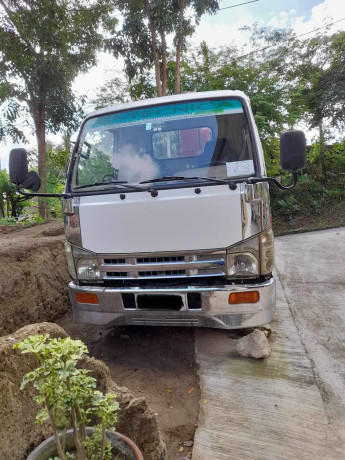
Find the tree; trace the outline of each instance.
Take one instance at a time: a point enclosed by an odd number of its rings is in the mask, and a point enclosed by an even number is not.
[[[125,61],[125,72],[130,83],[135,76],[150,71],[153,65],[155,72],[156,92],[157,96],[163,96],[167,94],[167,70],[168,62],[167,35],[174,34],[175,66],[175,86],[173,92],[176,94],[180,93],[181,54],[187,38],[193,34],[196,26],[199,22],[202,15],[206,13],[215,13],[219,7],[217,0],[116,0],[115,5],[121,12],[124,18],[122,28],[115,36],[105,42],[105,48],[114,53],[115,57],[122,56]]]
[[[344,107],[345,101],[345,32],[339,32],[330,36],[320,36],[304,42],[304,47],[300,56],[301,64],[296,71],[297,75],[303,83],[305,88],[303,93],[310,116],[310,123],[311,127],[317,127],[327,119],[332,127],[343,128],[345,124],[345,111]]]
[[[345,32],[338,32],[331,35],[321,35],[302,41],[295,51],[295,67],[291,73],[299,89],[299,104],[305,108],[305,120],[311,128],[317,128],[319,132],[319,157],[322,173],[326,172],[325,156],[326,152],[326,139],[328,130],[332,127],[342,131],[345,123]]]
[[[250,99],[254,115],[264,146],[268,147],[271,138],[280,134],[286,124],[293,123],[292,116],[289,110],[291,104],[290,95],[285,78],[285,71],[283,67],[282,50],[280,49],[280,60],[277,59],[277,51],[263,54],[256,51],[243,55],[241,50],[232,45],[216,50],[209,49],[204,41],[197,50],[191,53],[185,61],[183,69],[183,89],[187,91],[201,91],[231,89],[243,91]],[[262,45],[273,40],[270,31],[266,31],[259,43],[253,47]],[[264,34],[261,30],[255,32],[255,40],[258,40],[258,34]]]
[[[10,182],[8,174],[5,170],[0,170],[0,217],[18,217],[23,208],[29,203],[26,197],[20,196],[17,192],[15,185]]]
[[[16,142],[26,142],[26,139],[22,131],[15,124],[16,120],[20,115],[22,111],[19,102],[13,99],[12,98],[12,90],[11,86],[5,82],[0,82],[0,141],[5,140],[8,135]]]
[[[13,104],[23,103],[28,113],[32,118],[38,146],[38,168],[42,183],[41,191],[45,192],[47,179],[46,162],[46,130],[55,133],[64,127],[71,131],[76,128],[78,119],[82,111],[82,99],[78,99],[72,91],[72,84],[78,73],[87,71],[91,66],[96,64],[96,53],[102,42],[102,36],[98,29],[101,23],[113,33],[116,20],[109,17],[112,6],[108,0],[94,0],[91,4],[85,0],[38,0],[31,2],[24,0],[0,0],[2,11],[0,18],[0,72],[1,84],[7,93],[7,99]],[[39,204],[40,215],[47,217],[47,207],[42,199]],[[18,109],[15,108],[10,119],[10,128],[18,114]],[[11,128],[7,129],[7,133],[11,135]]]

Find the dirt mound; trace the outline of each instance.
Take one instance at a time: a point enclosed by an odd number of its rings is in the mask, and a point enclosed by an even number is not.
[[[27,324],[39,321],[52,321],[59,317],[69,308],[68,291],[67,286],[70,279],[68,272],[64,251],[64,238],[61,234],[63,228],[61,223],[51,223],[6,234],[0,234],[0,335],[5,335]]]
[[[21,355],[19,351],[13,351],[13,344],[30,335],[48,333],[53,337],[66,337],[65,331],[57,325],[49,323],[41,323],[23,327],[12,335],[0,338],[0,418],[2,422],[1,432],[0,459],[17,460],[24,459],[30,450],[52,433],[49,424],[40,426],[35,423],[35,415],[37,411],[37,406],[33,399],[34,393],[33,386],[28,386],[23,392],[19,388],[23,375],[38,365],[34,357],[29,355]],[[145,460],[160,460],[165,458],[165,446],[159,431],[156,417],[149,409],[144,398],[135,399],[126,388],[117,386],[110,376],[109,370],[104,363],[86,356],[82,365],[91,370],[98,383],[98,388],[102,391],[112,391],[116,393],[121,409],[119,414],[117,427],[118,431],[132,438],[142,451]]]

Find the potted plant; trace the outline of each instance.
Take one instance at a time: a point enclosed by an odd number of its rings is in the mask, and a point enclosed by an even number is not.
[[[21,386],[22,390],[28,383],[32,381],[37,393],[35,400],[41,407],[36,416],[36,420],[39,425],[50,419],[53,432],[53,436],[45,441],[28,456],[28,460],[47,460],[51,458],[63,460],[76,458],[80,460],[98,460],[123,459],[144,460],[138,448],[132,441],[116,432],[114,427],[117,419],[118,404],[113,393],[103,394],[96,389],[96,380],[89,375],[89,371],[77,366],[84,353],[89,353],[86,346],[81,340],[73,340],[69,337],[51,339],[49,334],[30,336],[23,341],[14,345],[14,349],[20,349],[22,353],[33,353],[40,364],[36,369],[24,375]],[[91,421],[94,428],[88,427]]]

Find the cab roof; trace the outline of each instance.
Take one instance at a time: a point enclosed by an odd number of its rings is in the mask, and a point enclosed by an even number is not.
[[[226,90],[217,90],[219,91],[196,92],[192,92],[176,95],[159,97],[114,105],[91,112],[86,116],[85,120],[97,116],[116,112],[124,110],[134,109],[138,108],[177,102],[189,101],[214,98],[231,97],[238,97],[244,99],[249,103],[249,98],[242,91],[234,90],[236,91]]]

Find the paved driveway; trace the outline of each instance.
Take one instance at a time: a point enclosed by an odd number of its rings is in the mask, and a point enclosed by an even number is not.
[[[345,227],[340,228],[281,237],[276,239],[276,268],[283,287],[285,296],[307,354],[311,360],[318,385],[322,393],[325,405],[331,422],[345,446]]]
[[[199,368],[201,388],[201,413],[193,451],[193,460],[266,459],[343,459],[345,455],[344,444],[345,410],[345,268],[345,228],[276,238],[277,300],[277,314],[273,324],[274,331],[271,357],[262,361],[239,357],[235,350],[237,335],[229,331],[209,330],[197,330],[196,358]]]

